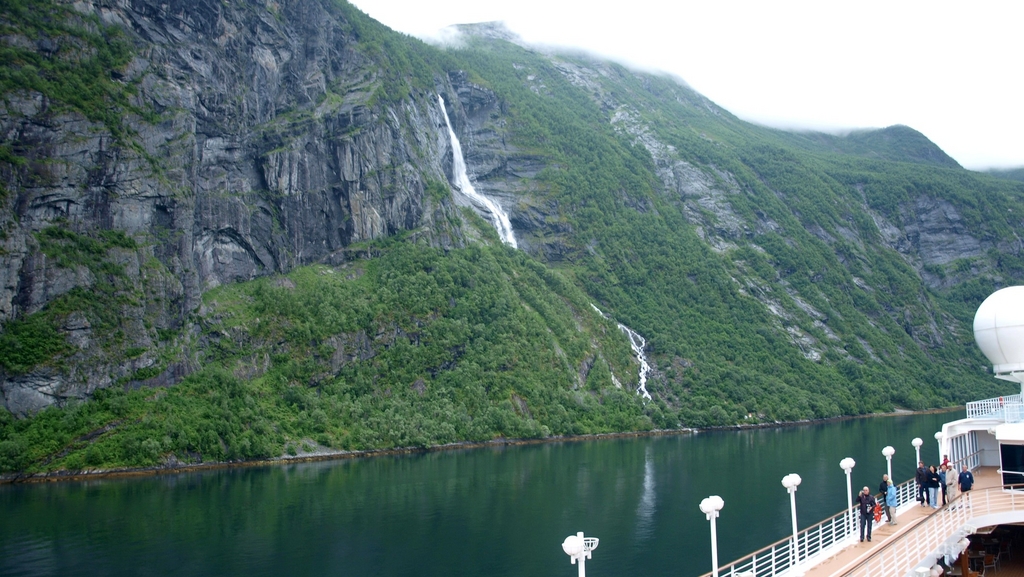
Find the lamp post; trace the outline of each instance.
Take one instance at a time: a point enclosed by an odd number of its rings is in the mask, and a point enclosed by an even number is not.
[[[841,460],[840,466],[844,471],[846,476],[847,496],[848,508],[849,528],[851,537],[854,535],[856,526],[852,502],[852,491],[851,476],[852,470],[856,464],[854,459],[848,457]]]
[[[890,479],[894,478],[892,476],[891,461],[894,454],[896,450],[891,446],[887,446],[882,449],[882,453],[885,457],[887,461],[887,472]]]
[[[699,506],[700,510],[704,513],[710,522],[711,536],[712,572],[713,577],[718,577],[718,557],[717,544],[716,521],[720,511],[724,506],[724,500],[720,497],[716,495],[710,496],[702,500]]]
[[[941,463],[943,458],[943,442],[944,436],[942,431],[934,433],[934,437],[937,442],[938,448],[938,455],[939,463]]]
[[[919,437],[912,440],[912,445],[914,446],[916,453],[915,470],[920,462],[921,463],[920,449],[923,444],[923,440]]]
[[[579,568],[579,577],[585,577],[585,560],[591,558],[591,552],[598,547],[599,539],[590,537],[584,537],[584,532],[578,532],[577,534],[566,537],[562,544],[563,551],[571,557],[571,564],[578,564]]]
[[[782,480],[782,484],[790,495],[793,537],[793,545],[791,551],[792,560],[791,564],[794,569],[799,562],[798,541],[797,520],[795,498],[795,493],[802,479],[798,474],[793,473],[785,476]]]

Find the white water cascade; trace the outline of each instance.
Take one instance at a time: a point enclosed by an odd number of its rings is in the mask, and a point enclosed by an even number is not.
[[[621,323],[616,322],[618,329],[625,333],[629,339],[631,347],[640,365],[638,380],[637,394],[648,400],[652,398],[646,388],[646,383],[647,377],[650,371],[650,366],[644,353],[646,342],[644,338],[633,330]],[[591,307],[600,315],[606,319],[613,320],[592,303]]]
[[[477,192],[469,179],[460,143],[451,125],[443,98],[438,94],[439,102],[443,113],[450,138],[453,151],[453,172],[456,182],[456,187],[475,205],[489,214],[491,222],[495,226],[501,240],[512,247],[517,249],[517,243],[511,225],[509,217],[496,202]]]

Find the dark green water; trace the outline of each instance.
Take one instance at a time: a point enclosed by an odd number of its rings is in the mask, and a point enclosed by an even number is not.
[[[710,570],[709,524],[697,507],[702,498],[716,493],[726,501],[718,525],[722,564],[786,536],[790,531],[789,500],[780,478],[794,471],[804,478],[796,497],[801,529],[845,508],[845,476],[837,464],[844,456],[855,458],[854,490],[866,484],[875,489],[886,466],[881,447],[894,445],[893,475],[901,481],[912,477],[914,466],[913,436],[926,440],[921,455],[929,464],[938,460],[934,434],[944,422],[964,416],[960,413],[863,419],[787,428],[636,439],[607,440],[217,471],[138,479],[0,486],[0,575],[171,575],[224,576],[295,575],[384,576],[575,576],[577,569],[559,547],[564,537],[581,530],[602,540],[587,568],[588,576],[694,576]]]

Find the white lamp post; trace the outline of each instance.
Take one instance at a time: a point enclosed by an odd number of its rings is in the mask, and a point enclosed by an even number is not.
[[[916,453],[915,470],[917,466],[921,461],[920,453],[920,449],[923,444],[923,440],[919,437],[912,440],[912,445],[914,446]]]
[[[718,559],[717,544],[716,521],[720,511],[724,506],[724,502],[722,498],[718,496],[711,496],[702,500],[699,506],[700,510],[704,513],[710,522],[711,532],[712,573],[713,577],[718,577]]]
[[[799,562],[797,521],[795,498],[795,493],[802,479],[798,474],[793,473],[785,476],[782,480],[782,484],[787,490],[791,499],[791,508],[793,539],[793,545],[791,551],[791,555],[792,559],[791,563],[794,569]]]
[[[941,464],[943,456],[943,441],[944,437],[943,433],[940,431],[934,434],[934,437],[937,442],[938,448],[938,455],[939,463]]]
[[[571,560],[571,564],[578,564],[579,568],[579,577],[585,577],[585,560],[591,558],[591,552],[598,547],[599,539],[590,537],[584,537],[584,532],[579,532],[575,535],[570,535],[563,541],[562,546],[564,552],[570,556]]]
[[[856,530],[856,522],[852,502],[852,491],[851,476],[852,470],[856,464],[854,459],[848,457],[841,460],[840,467],[844,470],[846,477],[847,495],[848,507],[849,527],[851,538]]]
[[[896,450],[891,446],[887,446],[882,449],[882,453],[885,457],[887,461],[887,470],[889,478],[890,479],[894,478],[892,476],[891,461],[894,454]]]

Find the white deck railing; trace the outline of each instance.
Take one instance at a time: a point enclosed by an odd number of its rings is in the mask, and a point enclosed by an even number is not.
[[[971,527],[972,520],[990,515],[1024,510],[1024,487],[1016,486],[1013,491],[1002,487],[971,491],[968,496],[970,507],[962,506],[967,504],[962,496],[951,501],[948,505],[905,533],[897,536],[883,546],[864,562],[841,574],[845,577],[904,577],[911,575],[916,566],[925,560],[930,567],[936,557],[949,552],[959,552],[953,547],[955,542],[977,527]]]
[[[1019,394],[976,401],[967,403],[967,418],[996,418],[1011,422],[1020,422],[1024,417],[1024,401]]]
[[[799,568],[805,569],[827,558],[853,542],[859,531],[859,513],[855,510],[841,512],[798,533]],[[719,568],[719,576],[742,577],[749,575],[757,577],[772,577],[784,574],[792,567],[793,556],[792,545],[793,539],[791,537],[779,541]],[[910,506],[916,503],[917,483],[912,479],[897,486],[897,513],[906,506]],[[709,572],[700,577],[708,577],[713,574]]]

